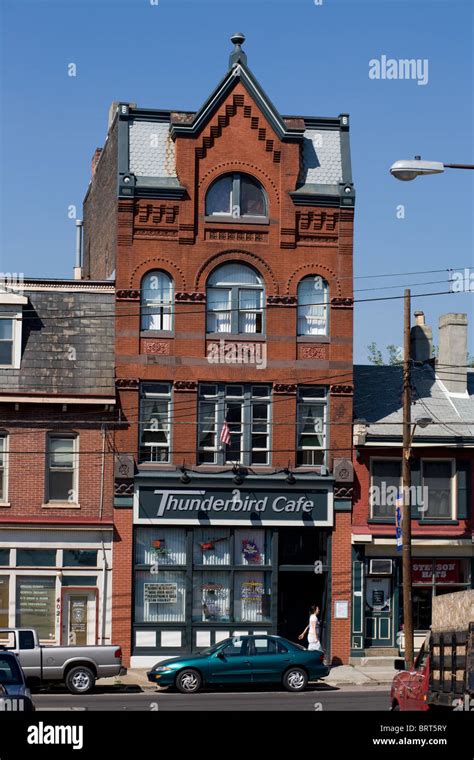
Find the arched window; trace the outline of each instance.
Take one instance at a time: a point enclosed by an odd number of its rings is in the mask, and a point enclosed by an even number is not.
[[[298,335],[304,335],[308,336],[317,335],[328,335],[328,307],[329,287],[327,282],[320,276],[311,275],[306,277],[300,281],[298,288]]]
[[[164,272],[157,270],[148,272],[143,278],[141,285],[141,330],[149,330],[168,331],[172,330],[172,313],[173,291],[173,283],[171,277]]]
[[[266,194],[260,182],[251,176],[246,174],[233,173],[222,176],[215,180],[210,187],[206,196],[205,210],[206,216],[222,215],[237,218],[266,218],[268,214]]]
[[[263,305],[264,289],[262,277],[251,267],[237,262],[222,265],[213,271],[208,280],[207,287],[207,332],[216,333],[247,334],[261,334],[263,330]]]

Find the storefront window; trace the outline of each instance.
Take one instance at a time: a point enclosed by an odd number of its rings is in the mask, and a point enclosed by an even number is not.
[[[270,574],[261,572],[239,572],[235,574],[234,583],[234,619],[238,622],[247,622],[252,623],[269,622],[271,618],[270,601],[271,597],[270,582]]]
[[[228,622],[230,619],[230,572],[208,571],[206,572],[198,572],[194,573],[193,588],[193,621],[212,622]]]
[[[69,567],[84,566],[93,567],[97,566],[97,550],[90,550],[74,549],[72,550],[63,550],[63,567]]]
[[[270,564],[270,537],[269,532],[262,529],[248,529],[240,530],[235,530],[235,564],[256,566],[254,565],[263,565]]]
[[[9,576],[0,576],[0,626],[4,627],[8,627],[9,619]]]
[[[186,530],[179,528],[158,528],[154,527],[150,528],[138,528],[135,532],[135,565],[186,565]]]
[[[186,580],[185,571],[169,571],[161,570],[156,573],[141,571],[136,571],[135,598],[135,621],[140,623],[155,622],[165,623],[170,622],[185,622]]]
[[[17,578],[16,607],[17,605],[16,624],[19,628],[35,628],[41,640],[50,640],[55,638],[55,587],[56,581],[55,577],[23,576]]]
[[[229,529],[209,528],[195,529],[193,537],[193,560],[195,565],[227,565],[231,564],[231,555],[230,550],[231,546],[230,533]]]
[[[56,567],[56,550],[52,549],[17,549],[17,566],[20,567],[24,566],[29,567]]]

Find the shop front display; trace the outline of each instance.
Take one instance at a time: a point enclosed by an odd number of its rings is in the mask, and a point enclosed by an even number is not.
[[[193,651],[211,645],[234,633],[266,632],[287,634],[288,619],[298,617],[291,630],[294,638],[305,626],[309,605],[320,601],[327,576],[326,563],[320,579],[314,574],[314,563],[319,560],[326,562],[328,532],[327,525],[332,521],[331,494],[328,488],[285,495],[282,490],[240,489],[236,498],[235,489],[212,488],[180,489],[164,489],[147,485],[137,488],[135,505],[134,548],[134,656]],[[292,610],[290,587],[300,606]],[[289,604],[280,604],[283,597]]]

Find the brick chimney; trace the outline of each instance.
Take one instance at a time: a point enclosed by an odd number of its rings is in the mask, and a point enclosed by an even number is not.
[[[428,362],[432,357],[432,327],[425,324],[425,316],[423,311],[417,311],[414,313],[415,319],[415,325],[411,328],[410,337],[410,347],[411,357],[414,361],[421,362]]]
[[[467,315],[462,313],[449,313],[439,317],[439,350],[437,362],[437,375],[450,393],[458,393],[462,394],[467,392],[467,328],[468,324]]]

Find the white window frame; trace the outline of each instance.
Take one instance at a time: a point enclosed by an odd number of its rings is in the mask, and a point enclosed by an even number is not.
[[[322,275],[316,274],[309,274],[302,278],[299,282],[297,288],[297,337],[320,338],[328,337],[330,333],[330,286],[328,282]],[[300,302],[300,291],[304,283],[313,280],[313,282],[318,279],[321,280],[322,286],[320,289],[314,288],[315,294],[319,292],[323,293],[323,300],[320,305],[323,306],[325,318],[325,327],[324,332],[310,332],[308,328],[308,323],[307,316],[304,317],[306,321],[306,329],[301,333],[299,328],[300,320],[304,318],[301,314],[302,309],[312,304],[305,304]],[[317,305],[316,300],[314,305]]]
[[[0,369],[19,369],[21,365],[22,326],[22,312],[11,312],[3,311],[3,307],[0,312],[0,320],[8,320],[12,322],[12,364],[0,364]]]
[[[423,512],[421,520],[432,520],[441,522],[444,520],[457,520],[457,480],[456,459],[449,457],[440,457],[432,458],[426,457],[421,459],[420,464],[420,477],[422,489],[424,486],[424,467],[425,463],[448,462],[451,464],[451,512],[450,516],[436,517],[430,516],[427,512]]]
[[[157,269],[148,271],[143,277],[141,281],[140,314],[140,332],[164,333],[168,334],[173,332],[174,322],[174,281],[172,276],[167,271]],[[146,300],[144,294],[146,289],[145,284],[148,278],[157,277],[160,275],[164,276],[169,281],[170,289],[170,302],[158,299]],[[145,318],[151,316],[151,309],[153,313],[158,316],[161,327],[156,328],[144,327],[143,323]],[[169,320],[169,327],[166,328],[162,326],[168,316]],[[150,314],[145,313],[147,309],[150,310]]]
[[[385,461],[400,462],[400,476],[399,487],[401,490],[402,484],[402,457],[390,457],[376,456],[374,457],[370,457],[370,471],[369,490],[369,494],[368,498],[370,510],[370,519],[378,520],[378,519],[382,520],[387,518],[384,518],[379,515],[374,515],[372,499],[370,497],[370,490],[373,484],[373,462]],[[395,523],[395,507],[394,512],[393,518]]]
[[[317,468],[325,466],[327,461],[329,433],[328,426],[328,421],[329,417],[328,413],[329,395],[327,386],[321,386],[317,384],[307,384],[298,386],[296,404],[296,461],[298,462],[300,452],[310,451],[311,452],[322,452],[323,456],[323,461],[318,464],[297,464],[297,467],[308,468]],[[323,441],[323,445],[318,447],[300,446],[300,407],[306,404],[311,404],[323,406],[323,429],[322,433]],[[324,392],[324,396],[317,397],[305,396],[303,391],[314,388],[321,388]]]
[[[150,380],[142,383],[140,390],[139,409],[139,438],[138,442],[139,450],[139,464],[146,465],[151,465],[169,464],[172,459],[172,430],[173,398],[173,387],[171,381],[154,381]],[[168,408],[167,417],[163,430],[167,436],[167,444],[142,444],[142,434],[147,430],[156,430],[152,428],[145,427],[142,416],[142,402],[150,398],[154,398],[167,401]],[[146,459],[142,458],[141,453],[143,448],[150,449],[150,455],[154,447],[157,448],[167,449],[168,455],[166,460],[155,460],[152,458]],[[167,386],[169,391],[165,392],[147,390],[159,385]]]
[[[46,462],[45,495],[45,504],[48,506],[68,506],[73,508],[79,506],[79,435],[75,433],[60,433],[48,432],[47,437]],[[75,495],[75,500],[71,502],[67,500],[60,499],[56,500],[50,498],[50,487],[49,483],[50,479],[50,456],[51,454],[50,443],[52,439],[67,439],[73,441],[73,481],[72,489]]]

